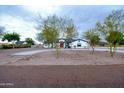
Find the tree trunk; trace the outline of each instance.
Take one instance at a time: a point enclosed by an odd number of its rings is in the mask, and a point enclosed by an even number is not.
[[[14,40],[12,43],[13,49],[15,48],[14,44]]]
[[[56,58],[58,59],[60,55],[60,51],[58,45],[56,45],[55,49],[56,47]]]
[[[52,49],[54,45],[54,44],[53,42],[52,45]]]
[[[92,47],[92,54],[94,54],[94,46],[90,46]]]
[[[109,48],[110,46],[110,54],[112,58],[114,54],[113,49],[114,49],[112,45],[110,44]]]

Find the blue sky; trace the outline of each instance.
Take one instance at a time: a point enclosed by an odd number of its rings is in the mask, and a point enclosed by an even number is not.
[[[67,16],[73,19],[79,33],[79,35],[80,37],[82,33],[90,28],[94,27],[95,23],[98,21],[102,22],[107,15],[113,10],[115,10],[124,9],[124,6],[102,6],[94,5],[90,6],[84,5],[75,5],[57,6],[48,6],[44,5],[40,6],[32,6],[34,5],[29,6],[25,6],[19,5],[21,6],[13,5],[8,5],[10,6],[4,5],[0,5],[0,26],[5,26],[7,31],[12,32],[14,31],[15,32],[19,33],[21,36],[21,40],[23,40],[28,37],[35,39],[37,31],[34,26],[36,25],[35,23],[35,19],[40,13],[42,16],[43,17],[48,17],[46,16],[55,14],[59,16]]]

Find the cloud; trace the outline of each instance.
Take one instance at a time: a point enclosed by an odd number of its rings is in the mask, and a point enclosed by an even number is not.
[[[10,32],[16,32],[20,34],[21,36],[21,40],[23,40],[28,37],[32,37],[31,38],[35,39],[35,35],[37,32],[35,28],[34,27],[34,23],[33,22],[24,20],[22,17],[18,16],[4,15],[0,15],[0,19],[1,21],[0,22],[1,26],[5,26],[6,30]]]
[[[74,22],[78,29],[78,31],[80,34],[81,35],[83,31],[85,31],[89,29],[90,28],[94,27],[96,22],[99,21],[103,21],[106,15],[107,16],[112,10],[123,9],[124,9],[124,6],[93,6],[95,5],[89,6],[74,5],[56,6],[51,6],[53,5],[46,6],[48,5],[37,6],[33,5],[35,6],[30,5],[32,6],[0,6],[0,25],[5,26],[8,31],[12,32],[14,31],[20,34],[21,35],[21,39],[24,40],[24,38],[28,37],[35,38],[35,33],[36,35],[37,31],[34,26],[35,24],[35,18],[39,15],[37,14],[41,14],[42,17],[48,17],[46,16],[55,14],[59,16],[66,16],[71,18],[75,21]]]
[[[28,6],[22,6],[23,9],[33,14],[34,15],[38,15],[39,13],[42,17],[46,17],[46,16],[55,14],[59,11],[60,7],[61,6],[49,5],[30,5]]]
[[[124,9],[124,6],[118,6],[120,5],[116,6],[118,5],[112,6],[114,5],[110,6],[112,5],[107,6],[103,5],[99,6],[101,5],[72,5],[68,6],[61,6],[61,9],[59,13],[58,14],[58,15],[63,16],[68,16],[74,20],[74,22],[76,25],[78,29],[78,31],[80,34],[81,36],[82,32],[86,31],[90,28],[95,27],[96,22],[101,21],[99,22],[103,22],[105,17],[113,10],[117,10]]]

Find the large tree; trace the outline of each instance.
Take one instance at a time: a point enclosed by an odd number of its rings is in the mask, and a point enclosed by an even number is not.
[[[18,33],[12,32],[14,33],[8,33],[4,34],[3,38],[2,39],[3,41],[7,40],[8,42],[12,42],[13,48],[14,48],[15,41],[19,41],[20,39],[20,35]]]
[[[117,44],[120,43],[121,39],[120,37],[122,37],[122,35],[124,32],[124,14],[122,10],[115,10],[117,11],[112,11],[105,19],[103,23],[98,22],[97,24],[97,28],[99,32],[100,32],[102,37],[104,37],[104,39],[106,39],[109,45],[109,46],[110,51],[109,49],[111,56],[113,56],[113,55],[115,51],[114,51],[117,46],[114,45],[118,45]],[[116,40],[116,43],[115,42]]]
[[[91,29],[83,33],[83,39],[85,37],[89,42],[90,45],[92,49],[92,55],[94,53],[94,49],[97,44],[99,43],[100,39],[99,35],[96,31],[96,29]]]

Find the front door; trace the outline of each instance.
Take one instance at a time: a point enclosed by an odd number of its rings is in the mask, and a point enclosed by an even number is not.
[[[64,42],[60,42],[60,48],[64,48]]]

